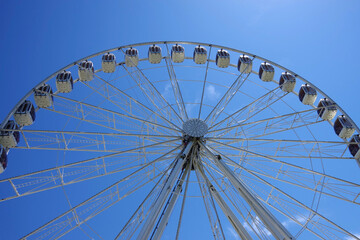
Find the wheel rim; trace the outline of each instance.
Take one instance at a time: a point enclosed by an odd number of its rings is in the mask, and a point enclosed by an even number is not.
[[[125,193],[134,193],[137,200],[144,198],[161,176],[166,180],[183,146],[193,141],[200,150],[198,159],[183,166],[194,166],[195,172],[184,167],[183,190],[177,202],[177,208],[190,204],[188,200],[183,201],[183,196],[202,199],[211,225],[206,224],[210,234],[222,238],[228,235],[226,227],[231,226],[221,212],[221,208],[206,184],[206,177],[211,181],[249,236],[267,239],[274,234],[264,219],[235,190],[227,175],[222,176],[213,156],[222,155],[222,161],[230,167],[243,184],[252,189],[258,201],[267,208],[280,224],[272,223],[276,226],[285,226],[291,236],[305,239],[310,236],[327,239],[353,237],[351,230],[318,212],[334,199],[348,208],[356,208],[360,201],[357,197],[359,190],[358,182],[344,173],[337,174],[336,168],[340,162],[346,168],[354,168],[356,160],[349,154],[347,147],[350,138],[343,140],[335,135],[332,128],[336,118],[326,123],[317,116],[316,105],[320,98],[332,99],[315,86],[290,70],[268,60],[242,51],[210,44],[187,42],[150,42],[119,47],[91,55],[61,69],[37,85],[35,89],[45,83],[51,84],[55,91],[55,76],[64,70],[70,70],[75,78],[74,90],[68,94],[54,93],[54,102],[51,107],[38,109],[36,123],[20,130],[22,141],[9,151],[9,168],[16,168],[16,161],[11,157],[24,156],[24,151],[34,158],[39,154],[46,153],[39,161],[48,158],[56,159],[49,163],[35,163],[28,176],[25,169],[19,168],[19,173],[0,181],[8,190],[4,194],[3,205],[13,198],[20,200],[40,194],[61,194],[70,204],[62,207],[62,213],[43,218],[49,221],[60,215],[44,227],[34,226],[35,231],[28,238],[36,237],[57,238],[73,228],[74,224],[81,223],[76,229],[81,234],[96,234],[102,230],[95,229],[97,214],[111,206],[124,206],[120,191],[115,189],[123,187]],[[185,138],[182,125],[193,118],[199,118],[208,125],[208,133]],[[307,83],[316,89],[318,96],[314,106],[304,106],[296,95],[301,83]],[[88,82],[77,80],[77,64],[86,59],[93,61],[96,68],[94,79]],[[164,234],[185,234],[182,230],[186,225],[185,209],[181,207],[170,216],[176,216]],[[115,53],[119,64],[114,74],[101,72],[100,57],[107,52]],[[110,235],[114,237],[120,232],[122,238],[135,237],[143,232],[143,222],[136,225],[126,225],[125,217],[121,221],[127,228],[120,227]],[[278,81],[281,72],[288,72],[294,75],[297,81],[294,92],[286,93],[279,88]],[[275,77],[273,82],[262,82],[257,75],[258,66],[265,61],[275,66]],[[236,67],[237,57],[244,53],[253,59],[253,73],[240,75]],[[127,67],[123,62],[125,51],[128,47],[138,48],[140,53],[139,66]],[[161,46],[164,57],[159,64],[148,64],[147,48],[154,44]],[[217,68],[214,59],[218,49],[228,50],[231,57],[229,68]],[[192,50],[199,45],[207,48],[208,61],[203,65],[193,64]],[[185,59],[183,63],[172,63],[170,51],[174,43],[185,46]],[[89,186],[94,183],[102,185],[86,197],[77,196],[74,189]],[[144,204],[150,210],[162,186],[160,182]],[[14,108],[3,122],[3,127],[25,99],[31,99],[34,91],[30,91]],[[337,104],[338,115],[344,115],[356,129],[356,135],[360,132],[358,127]],[[149,236],[158,236],[152,230]],[[131,223],[131,213],[126,216]],[[129,233],[133,226],[135,233]],[[196,185],[199,190],[192,192]],[[203,149],[209,146],[208,153]],[[195,150],[188,151],[191,156]],[[77,234],[75,230],[68,234]],[[148,182],[145,187],[139,187]],[[140,200],[134,206],[139,206]]]

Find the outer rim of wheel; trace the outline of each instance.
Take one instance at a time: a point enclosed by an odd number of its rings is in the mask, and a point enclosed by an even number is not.
[[[327,98],[333,102],[336,106],[339,112],[347,117],[350,121],[356,130],[359,135],[360,131],[359,128],[355,123],[338,104],[329,97],[326,94],[313,84],[300,76],[294,72],[282,66],[264,58],[255,55],[247,52],[226,47],[222,46],[205,43],[194,42],[176,41],[159,41],[155,42],[151,42],[141,43],[126,45],[115,48],[110,49],[99,52],[80,59],[62,68],[55,72],[45,79],[39,83],[33,88],[17,103],[4,120],[1,124],[1,129],[12,116],[23,101],[29,98],[34,93],[34,89],[49,81],[55,77],[59,73],[71,67],[76,66],[80,62],[84,60],[93,58],[105,53],[110,52],[118,51],[130,47],[143,46],[155,44],[173,44],[177,43],[180,44],[201,45],[203,46],[219,48],[242,54],[245,54],[251,56],[255,59],[267,62],[278,68],[282,70],[290,73],[294,75],[298,79],[300,79],[304,83],[308,83],[319,92],[322,96]],[[332,125],[332,119],[327,121]],[[96,72],[102,71],[100,67]],[[215,62],[211,59],[206,60],[208,61]],[[344,139],[342,140],[347,142],[350,140]],[[310,106],[314,108],[314,104]],[[118,64],[122,63],[121,60]],[[186,59],[190,59],[188,56]],[[233,67],[235,65],[229,65]],[[142,59],[146,60],[147,58]],[[294,93],[294,91],[291,92]]]
[[[214,47],[231,51],[251,56],[255,58],[269,63],[283,70],[292,74],[297,78],[301,80],[305,83],[309,84],[325,97],[334,103],[339,111],[344,115],[345,115],[355,128],[358,134],[360,133],[360,129],[357,125],[347,113],[330,97],[326,94],[319,88],[315,85],[290,69],[283,67],[283,66],[265,58],[256,55],[251,53],[236,49],[227,47],[220,45],[199,42],[183,41],[156,41],[152,42],[149,42],[130,44],[125,45],[101,51],[97,53],[89,55],[69,64],[50,75],[42,81],[34,86],[25,96],[18,101],[18,102],[8,114],[2,122],[0,126],[2,128],[15,112],[18,107],[24,101],[32,95],[34,90],[38,87],[47,82],[57,75],[58,73],[71,67],[75,65],[84,60],[95,57],[108,52],[111,52],[126,48],[140,46],[158,44],[186,44],[206,46],[210,47]],[[331,120],[328,121],[331,122]]]

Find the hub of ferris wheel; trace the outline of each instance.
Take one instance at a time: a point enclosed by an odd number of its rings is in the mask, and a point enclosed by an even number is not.
[[[186,144],[190,141],[194,141],[194,143],[188,155],[187,160],[185,165],[189,163],[190,163],[191,159],[195,160],[199,159],[200,151],[200,146],[199,142],[200,140],[203,144],[204,143],[206,142],[202,139],[204,136],[208,131],[208,127],[206,123],[202,120],[198,119],[190,119],[185,122],[184,121],[183,128],[184,136],[183,140],[184,144]],[[191,169],[194,170],[194,166],[192,164]]]
[[[207,124],[203,121],[199,119],[189,119],[188,121],[184,122],[183,126],[183,130],[185,134],[185,136],[187,136],[195,138],[201,138],[208,132],[208,128]]]

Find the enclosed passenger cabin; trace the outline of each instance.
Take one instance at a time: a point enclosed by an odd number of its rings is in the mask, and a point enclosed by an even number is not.
[[[318,104],[318,108],[317,112],[319,116],[320,117],[324,120],[331,120],[335,117],[337,110],[336,105],[331,101],[326,98],[322,99],[321,99]]]
[[[50,107],[53,103],[53,99],[51,86],[47,84],[43,84],[43,85],[34,90],[34,97],[36,105],[41,108],[45,108]]]
[[[334,124],[334,129],[336,134],[340,137],[345,139],[351,137],[355,131],[355,129],[354,127],[348,119],[343,115],[339,115],[341,116],[338,116]]]
[[[80,63],[78,72],[80,80],[81,81],[85,82],[87,81],[91,81],[93,79],[94,75],[94,69],[93,62],[91,61],[85,60]]]
[[[360,137],[359,135],[355,135],[351,138],[349,146],[349,150],[352,155],[355,159],[360,160]]]
[[[102,56],[102,71],[105,73],[111,73],[115,72],[116,66],[116,58],[114,54],[110,53],[107,53]]]
[[[301,87],[299,91],[299,99],[302,103],[306,105],[310,105],[314,104],[315,101],[317,97],[317,94],[316,89],[310,86],[306,83],[306,84],[301,85]]]
[[[7,166],[7,154],[6,149],[0,146],[0,174],[5,171],[5,170]]]
[[[25,100],[18,108],[14,114],[14,118],[17,124],[21,126],[27,126],[33,124],[35,120],[36,115],[35,114],[35,109],[33,105],[29,100]]]
[[[261,64],[259,70],[259,77],[262,81],[267,82],[269,82],[273,80],[274,74],[274,67],[270,64],[266,62],[262,63]]]
[[[225,50],[221,49],[217,51],[216,58],[216,65],[221,68],[227,68],[229,66],[230,62],[230,54]]]
[[[138,65],[139,59],[139,54],[137,49],[130,47],[125,52],[125,63],[127,67],[136,67]]]
[[[194,50],[193,57],[193,61],[197,64],[205,64],[207,60],[207,50],[206,48],[199,45],[200,46],[196,46]]]
[[[172,46],[171,54],[171,58],[174,63],[182,63],[184,61],[185,57],[185,51],[183,46],[177,44]]]
[[[294,89],[296,83],[296,79],[295,76],[290,73],[286,72],[283,72],[280,77],[279,82],[280,89],[281,89],[285,92],[292,92]]]
[[[240,56],[238,60],[237,69],[242,73],[247,73],[245,74],[251,73],[252,69],[252,61],[250,57],[244,54]]]
[[[154,44],[155,45],[150,46],[148,52],[148,58],[150,63],[153,64],[157,64],[161,62],[162,58],[161,48],[158,46]]]
[[[68,93],[72,91],[73,89],[73,78],[70,71],[68,71],[64,70],[64,71],[58,74],[56,78],[56,87],[58,92],[63,93]]]
[[[6,148],[11,148],[16,147],[20,140],[20,135],[19,131],[15,131],[19,129],[19,128],[16,123],[12,120],[9,120],[5,125],[3,128],[3,129],[7,129],[9,131],[1,131],[0,134],[0,144]]]

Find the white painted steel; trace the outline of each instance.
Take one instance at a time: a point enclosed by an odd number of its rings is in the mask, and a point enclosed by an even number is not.
[[[231,182],[239,193],[244,199],[252,208],[256,213],[257,215],[262,221],[275,238],[281,240],[289,240],[294,239],[292,235],[288,231],[270,212],[270,211],[265,208],[252,192],[233,172],[223,161],[220,156],[215,156],[213,152],[206,146],[202,144],[202,145],[209,157],[213,159],[214,163]]]
[[[2,201],[24,196],[58,187],[131,169],[141,168],[147,165],[141,163],[111,171],[109,167],[112,163],[108,161],[112,156],[141,151],[145,158],[165,153],[165,149],[173,148],[179,144],[193,143],[191,137],[202,138],[207,142],[196,150],[190,151],[189,155],[201,154],[210,146],[229,157],[246,164],[247,168],[234,163],[227,163],[235,169],[241,169],[281,194],[287,195],[270,182],[262,181],[262,177],[285,183],[297,188],[314,192],[314,199],[317,192],[356,205],[360,204],[357,183],[350,182],[304,167],[289,164],[288,160],[297,159],[327,160],[326,159],[346,160],[353,159],[346,154],[349,143],[346,139],[342,142],[311,139],[278,139],[270,137],[280,133],[288,133],[327,121],[333,126],[332,120],[337,113],[345,115],[354,128],[344,127],[339,134],[341,138],[350,138],[355,131],[359,134],[359,128],[339,106],[335,104],[337,111],[328,106],[318,107],[314,106],[316,95],[307,93],[302,101],[311,110],[296,110],[292,113],[271,115],[267,118],[255,119],[262,112],[273,108],[279,102],[286,101],[288,95],[297,94],[294,90],[296,84],[295,79],[305,83],[310,83],[298,75],[269,60],[238,50],[210,44],[186,42],[152,42],[124,46],[104,51],[79,60],[53,74],[35,87],[36,88],[48,82],[57,74],[73,66],[79,65],[84,60],[99,56],[107,52],[123,53],[126,61],[118,63],[102,63],[101,69],[83,71],[79,67],[79,79],[74,80],[75,88],[80,84],[99,96],[102,100],[119,108],[119,111],[73,99],[59,93],[70,93],[72,89],[71,81],[56,82],[58,92],[48,95],[46,103],[35,96],[36,106],[48,109],[36,109],[97,126],[110,132],[105,132],[46,130],[26,127],[15,131],[20,133],[24,145],[18,146],[4,144],[13,149],[41,150],[97,152],[112,154],[77,162],[95,164],[91,172],[100,171],[99,175],[86,177],[87,172],[80,168],[84,175],[76,181],[66,181],[67,175],[62,174],[63,170],[76,165],[58,167],[0,180],[0,184],[8,184],[13,190],[14,195],[5,197]],[[269,92],[240,107],[229,114],[226,110],[233,96],[240,93],[246,95],[242,87],[247,77],[259,74],[252,70],[253,61],[246,59],[239,60],[240,65],[232,64],[228,54],[219,55],[216,60],[208,59],[206,55],[195,51],[193,56],[185,56],[185,50],[180,48],[164,57],[157,51],[149,51],[147,59],[140,58],[141,51],[134,54],[127,54],[123,51],[128,48],[155,45],[167,46],[171,44],[183,44],[186,49],[189,44],[209,47],[209,57],[212,48],[220,49],[224,52],[247,54],[257,61],[263,61],[283,71],[288,72],[291,78],[284,78],[284,82],[280,87]],[[290,239],[291,235],[278,221],[260,201],[273,211],[277,211],[291,220],[294,216],[281,211],[280,207],[267,205],[269,199],[276,200],[270,191],[267,199],[254,197],[248,188],[254,183],[244,176],[237,176],[221,160],[213,164],[204,166],[221,175],[215,182],[227,176],[235,187],[241,188],[240,195],[248,202],[255,214],[277,239]],[[181,64],[172,64],[171,60],[176,63],[186,63],[190,60],[205,66],[202,94],[200,103],[187,102],[180,90],[185,80],[177,78],[176,72]],[[134,230],[143,228],[137,238],[147,237],[154,231],[154,223],[167,200],[170,204],[159,224],[159,232],[155,232],[155,238],[159,238],[164,230],[177,198],[168,199],[169,191],[158,200],[152,200],[157,206],[146,214],[145,224],[136,221]],[[250,239],[251,230],[243,228],[242,222],[252,223],[243,214],[230,209],[229,200],[224,199],[218,191],[210,188],[210,179],[206,180],[207,185],[223,213],[231,220],[235,230],[244,239]],[[235,79],[230,87],[228,83],[216,85],[228,89],[217,104],[209,104],[204,100],[207,84],[215,84],[206,76],[213,71],[232,74]],[[151,64],[160,64],[163,57],[167,65],[157,67],[167,69],[175,100],[171,103],[157,87],[162,79],[154,81],[147,78],[148,69],[144,69],[141,64],[148,60]],[[138,96],[130,95],[116,84],[121,78],[110,81],[100,76],[99,72],[112,73],[117,67],[122,68],[133,81],[134,85],[145,98],[140,102]],[[313,213],[320,221],[317,226],[316,220],[308,219],[310,226],[297,222],[302,228],[323,239],[329,238],[316,229],[326,219],[317,213],[317,207],[305,208],[300,201],[295,204]],[[14,108],[4,121],[0,130],[5,131],[2,126],[13,116],[21,126],[32,125],[28,115],[13,114],[24,100],[29,99],[34,92],[30,91]],[[190,124],[186,110],[193,105],[199,106],[198,125]],[[25,183],[34,186],[33,190],[23,193],[18,180],[24,181],[31,176],[39,179]],[[267,68],[262,73],[261,80],[278,83],[274,78],[274,72]],[[124,143],[114,141],[109,138],[125,139],[126,144],[137,144],[133,149],[125,146],[111,149],[111,146]],[[51,174],[56,185],[51,187],[40,187],[41,180],[47,182],[46,174]],[[346,237],[355,237],[338,226],[328,222]],[[203,106],[210,113],[204,121],[200,119]],[[168,152],[162,161],[166,162],[177,156]],[[311,84],[321,96],[333,101],[319,89]],[[295,169],[291,176],[282,171],[283,168]],[[244,76],[231,72],[234,68],[249,75]],[[300,147],[290,149],[285,156],[289,144],[295,144]],[[143,146],[131,139],[133,136],[141,139]],[[178,172],[170,176],[173,183],[179,176]],[[71,213],[79,220],[80,214],[74,209]],[[100,87],[94,85],[93,76],[97,82],[102,82]],[[69,111],[63,106],[74,106],[74,110]],[[174,194],[178,196],[180,189],[178,184]],[[141,158],[132,158],[128,163],[133,163]],[[272,162],[271,167],[264,165],[265,161]],[[305,179],[305,183],[297,183],[298,179]],[[272,152],[262,154],[263,148]],[[319,117],[316,112],[323,110],[323,114]],[[161,149],[151,149],[156,146],[165,146]],[[54,97],[54,105],[48,101]],[[78,136],[87,140],[75,140]],[[76,170],[67,174],[79,174]],[[317,179],[314,183],[310,182],[312,177]],[[211,67],[214,62],[219,68]],[[37,133],[43,137],[34,138]],[[98,164],[99,160],[103,161],[103,165]],[[177,171],[182,167],[174,166]],[[50,146],[56,142],[59,146]],[[139,179],[146,175],[137,175]],[[128,189],[129,193],[136,189]],[[201,66],[191,67],[201,69]],[[175,118],[169,119],[172,114]],[[71,147],[74,142],[77,146]],[[180,231],[178,226],[177,237]]]

